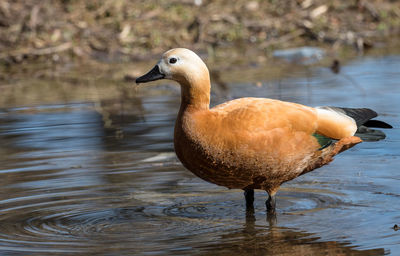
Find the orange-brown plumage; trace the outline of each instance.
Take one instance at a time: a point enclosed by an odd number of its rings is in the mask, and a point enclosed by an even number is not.
[[[137,79],[138,83],[164,78],[175,80],[181,84],[181,105],[175,125],[174,138],[174,143],[176,154],[185,167],[201,178],[210,182],[230,188],[249,189],[263,189],[273,196],[281,184],[328,163],[332,160],[335,155],[361,142],[360,138],[353,136],[357,129],[356,123],[352,118],[328,109],[321,109],[304,106],[299,104],[264,98],[242,98],[227,102],[210,109],[210,82],[208,69],[202,60],[190,50],[180,48],[167,51],[160,61],[152,71]],[[313,134],[320,134],[339,141],[323,148]]]
[[[319,152],[320,145],[313,135],[318,129],[317,115],[313,109],[297,104],[268,99],[254,98],[243,98],[225,103],[210,109],[181,111],[176,122],[174,140],[176,153],[184,166],[203,179],[230,188],[251,189],[263,189],[270,193],[276,190],[281,184],[302,174],[305,170],[318,167],[332,160],[333,154],[326,154],[333,151],[334,147],[329,147]],[[351,140],[346,139],[346,145],[354,145],[361,141],[355,137]]]

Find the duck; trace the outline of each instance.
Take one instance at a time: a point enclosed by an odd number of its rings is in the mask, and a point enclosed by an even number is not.
[[[336,155],[351,148],[362,141],[361,136],[356,136],[356,132],[361,129],[365,134],[373,134],[377,140],[385,138],[385,134],[369,127],[392,128],[388,123],[371,119],[377,116],[376,112],[367,108],[311,107],[296,103],[266,98],[247,97],[231,100],[210,108],[210,92],[211,86],[209,70],[203,60],[194,52],[185,48],[175,48],[165,52],[159,61],[150,71],[136,79],[137,84],[163,79],[173,80],[180,84],[181,92],[181,102],[174,128],[174,147],[176,155],[184,167],[203,180],[232,189],[243,189],[247,208],[253,207],[255,189],[264,190],[269,194],[266,203],[267,213],[276,214],[276,193],[282,184],[304,174],[330,163]]]

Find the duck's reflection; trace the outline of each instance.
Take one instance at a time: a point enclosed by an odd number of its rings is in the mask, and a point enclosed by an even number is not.
[[[354,246],[349,243],[334,241],[319,241],[320,237],[316,234],[298,231],[283,227],[278,227],[276,214],[266,216],[267,225],[262,225],[256,224],[256,218],[254,212],[254,208],[250,208],[246,210],[244,226],[242,230],[234,230],[227,234],[221,235],[218,243],[211,244],[207,247],[203,249],[202,255],[294,255],[384,255],[386,251],[382,248],[365,250],[359,250]]]

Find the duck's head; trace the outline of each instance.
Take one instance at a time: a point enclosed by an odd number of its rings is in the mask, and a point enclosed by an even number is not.
[[[197,54],[190,50],[183,48],[176,48],[165,52],[159,62],[149,72],[142,76],[136,79],[136,83],[144,83],[161,79],[168,79],[176,81],[185,87],[190,87],[195,86],[200,83],[204,84],[205,82],[209,87],[209,72],[205,64]]]

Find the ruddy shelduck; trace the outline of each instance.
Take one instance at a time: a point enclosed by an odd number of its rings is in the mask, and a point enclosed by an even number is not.
[[[174,147],[177,156],[185,167],[201,178],[212,183],[230,188],[245,190],[246,206],[253,207],[254,189],[262,189],[269,193],[269,197],[266,203],[268,213],[275,213],[275,195],[281,184],[322,166],[332,161],[335,155],[354,146],[362,141],[360,137],[354,136],[359,126],[371,133],[378,132],[377,139],[386,137],[382,132],[370,129],[365,126],[389,128],[391,126],[381,121],[369,120],[378,115],[370,109],[358,109],[327,107],[310,107],[299,104],[264,98],[239,98],[210,108],[210,78],[208,69],[200,57],[190,50],[182,48],[175,48],[164,53],[158,64],[146,74],[136,79],[137,84],[166,78],[178,82],[181,87],[181,103],[174,131]]]

